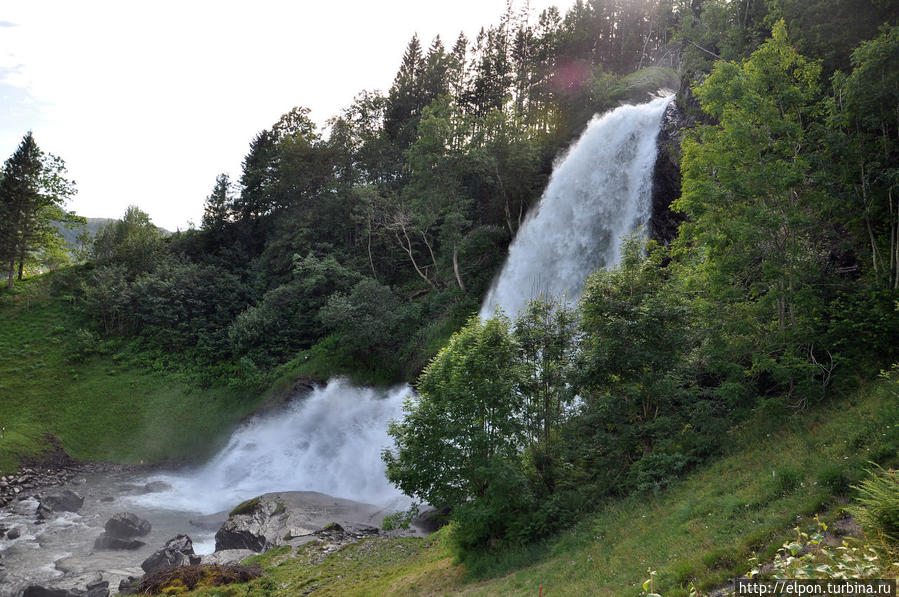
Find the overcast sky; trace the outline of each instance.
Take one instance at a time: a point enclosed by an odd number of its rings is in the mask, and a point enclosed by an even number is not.
[[[128,205],[135,204],[150,214],[155,223],[172,231],[200,221],[203,203],[220,171],[239,178],[241,161],[253,136],[295,105],[309,106],[313,119],[321,123],[350,104],[355,94],[364,89],[388,90],[410,37],[417,32],[425,49],[437,33],[450,47],[461,29],[471,38],[481,26],[499,22],[506,0],[457,0],[434,2],[424,0],[252,2],[173,2],[4,0],[0,6],[0,161],[9,157],[29,128],[41,149],[63,157],[80,191],[67,208],[91,217],[120,217]],[[573,0],[529,0],[534,15],[554,4],[564,11]]]

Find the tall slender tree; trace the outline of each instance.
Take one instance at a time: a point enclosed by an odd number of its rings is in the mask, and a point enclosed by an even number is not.
[[[24,263],[30,253],[52,244],[60,235],[52,222],[61,220],[66,226],[83,220],[63,209],[65,202],[76,192],[74,182],[67,179],[64,161],[59,157],[41,152],[30,131],[23,138],[18,148],[4,164],[2,180],[0,184],[0,257],[8,273],[8,289],[13,287],[18,262],[18,279],[23,279]]]

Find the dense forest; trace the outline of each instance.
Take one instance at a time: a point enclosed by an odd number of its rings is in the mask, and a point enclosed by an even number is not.
[[[369,384],[416,380],[419,396],[408,404],[407,418],[390,428],[397,446],[384,454],[390,479],[419,501],[454,507],[455,541],[464,551],[537,540],[575,521],[602,497],[657,490],[719,451],[733,426],[760,409],[773,418],[804,411],[892,366],[899,354],[899,4],[874,0],[579,0],[565,13],[552,9],[537,15],[511,9],[472,39],[410,41],[388,92],[363,91],[322,130],[297,106],[251,140],[239,181],[222,174],[213,182],[200,229],[164,235],[137,206],[97,233],[88,263],[70,271],[83,279],[76,302],[95,324],[83,331],[84,345],[184,372],[199,384],[265,385],[286,372],[320,378],[342,373]],[[512,240],[548,180],[554,161],[593,116],[627,102],[643,102],[662,87],[677,92],[683,140],[676,152],[683,190],[670,207],[682,223],[674,234],[628,238],[621,266],[591,275],[578,307],[566,306],[551,298],[483,322],[474,315]]]

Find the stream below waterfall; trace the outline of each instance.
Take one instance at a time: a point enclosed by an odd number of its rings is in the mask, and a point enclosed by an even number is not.
[[[407,507],[411,502],[387,481],[380,453],[389,444],[388,423],[401,415],[402,402],[412,391],[407,385],[384,391],[357,387],[339,378],[326,385],[294,398],[281,408],[251,418],[233,433],[227,445],[211,460],[203,465],[165,473],[149,473],[136,467],[88,466],[65,485],[39,489],[0,510],[0,526],[19,531],[17,539],[0,538],[0,597],[17,597],[31,584],[78,589],[102,577],[113,591],[123,578],[142,576],[141,563],[178,533],[190,535],[197,554],[211,554],[215,548],[214,534],[227,517],[227,512],[246,499],[278,491],[312,491],[380,507],[384,514]],[[130,512],[152,523],[151,533],[139,539],[147,545],[134,550],[97,550],[93,545],[108,519],[117,512]],[[54,518],[37,522],[38,495],[57,494],[66,488],[84,497],[84,505],[75,512],[54,513]]]

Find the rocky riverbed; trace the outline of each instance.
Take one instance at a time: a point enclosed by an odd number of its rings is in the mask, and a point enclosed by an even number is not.
[[[58,594],[100,597],[118,592],[120,584],[138,581],[144,574],[148,562],[160,561],[168,565],[237,562],[253,553],[286,544],[298,546],[310,541],[320,541],[327,550],[338,549],[347,543],[382,532],[377,529],[386,511],[379,507],[311,492],[281,492],[264,495],[240,505],[229,519],[229,512],[211,514],[161,507],[170,488],[166,483],[149,480],[147,468],[119,465],[70,463],[59,467],[25,467],[17,474],[0,477],[0,597],[44,595],[29,587],[48,587],[70,592]],[[189,536],[186,543],[179,535]]]

